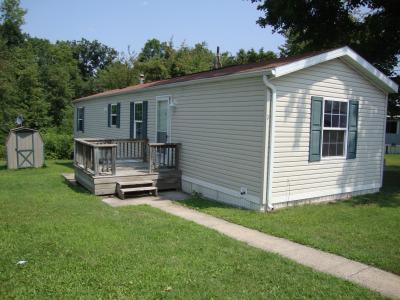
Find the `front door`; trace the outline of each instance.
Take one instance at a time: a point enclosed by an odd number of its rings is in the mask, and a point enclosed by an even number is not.
[[[157,142],[160,143],[167,143],[169,140],[168,131],[169,133],[168,103],[168,99],[164,100],[158,100],[157,103]]]
[[[16,134],[16,144],[17,160],[17,164],[18,168],[34,167],[34,142],[33,138],[34,136],[32,132],[26,131],[17,131]]]

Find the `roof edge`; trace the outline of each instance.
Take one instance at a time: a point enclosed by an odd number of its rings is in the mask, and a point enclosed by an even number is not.
[[[227,80],[232,79],[246,78],[253,77],[263,74],[271,75],[273,72],[271,68],[266,68],[261,70],[251,71],[246,71],[239,73],[224,75],[216,77],[204,78],[165,84],[152,86],[141,89],[133,90],[127,90],[121,89],[109,94],[103,95],[92,95],[85,97],[79,98],[72,101],[72,103],[76,103],[98,99],[103,98],[122,95],[138,93],[144,91],[148,91],[166,88],[171,88],[189,85],[196,84],[211,82],[215,82]]]
[[[382,89],[387,92],[392,93],[398,93],[399,86],[392,80],[363,58],[348,46],[345,46],[340,48],[329,51],[307,58],[274,68],[275,77],[280,77],[288,74],[297,71],[331,60],[338,58],[343,58],[347,62],[353,66],[359,71],[365,75]]]

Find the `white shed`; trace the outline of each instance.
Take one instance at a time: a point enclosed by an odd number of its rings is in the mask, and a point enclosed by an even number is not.
[[[36,167],[34,168],[42,167],[44,163],[44,146],[42,138],[40,134],[37,130],[22,127],[11,130],[6,141],[7,165],[9,169],[25,168],[30,167]]]

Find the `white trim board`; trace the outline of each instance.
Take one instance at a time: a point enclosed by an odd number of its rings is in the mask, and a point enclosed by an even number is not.
[[[347,46],[330,51],[297,61],[274,68],[272,73],[276,77],[280,77],[290,73],[322,63],[333,59],[340,58],[354,67],[361,73],[367,77],[379,87],[385,91],[392,93],[396,93],[398,90],[398,85],[363,58],[350,48]]]
[[[237,191],[217,185],[198,179],[192,178],[185,175],[182,175],[182,180],[208,188],[214,190],[231,196],[241,198],[240,191]],[[252,195],[247,194],[244,198],[244,200],[246,200],[255,204],[260,205],[260,198]],[[216,200],[218,199],[214,199],[212,200]]]

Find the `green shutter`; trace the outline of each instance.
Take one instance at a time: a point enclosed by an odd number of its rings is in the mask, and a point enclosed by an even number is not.
[[[77,107],[76,110],[76,130],[78,133],[79,129],[79,107]]]
[[[134,115],[135,104],[134,102],[130,102],[130,138],[133,139],[134,137],[134,129],[135,113]]]
[[[120,107],[121,107],[120,103],[117,103],[117,116],[116,127],[119,128],[120,128]]]
[[[347,159],[356,159],[357,141],[358,119],[359,104],[358,101],[350,100],[349,103],[348,127],[348,131],[347,152]]]
[[[81,131],[84,132],[85,120],[85,107],[83,107],[81,108],[82,112],[82,124]]]
[[[143,124],[142,126],[143,130],[142,135],[143,139],[147,139],[147,129],[148,111],[148,101],[143,101]]]
[[[311,104],[310,133],[309,156],[309,161],[312,162],[316,161],[320,161],[321,157],[321,148],[322,126],[322,121],[323,97],[311,97]]]
[[[111,127],[111,104],[108,104],[108,112],[107,116],[108,120],[108,127]]]

